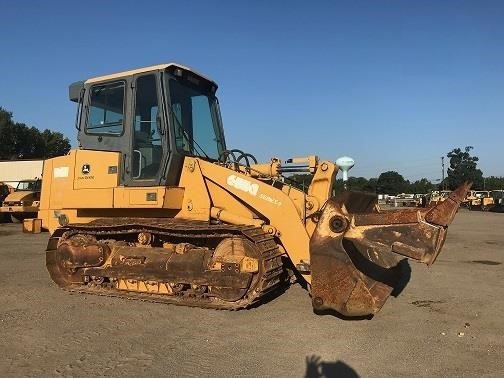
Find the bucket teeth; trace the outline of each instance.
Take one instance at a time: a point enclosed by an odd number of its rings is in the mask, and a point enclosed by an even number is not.
[[[391,293],[399,291],[404,283],[404,265],[400,262],[406,258],[411,258],[429,265],[435,261],[444,243],[448,225],[452,222],[461,203],[470,187],[470,183],[465,183],[451,193],[446,200],[426,209],[412,209],[381,211],[370,203],[368,194],[362,197],[357,193],[347,193],[329,200],[326,204],[310,242],[313,307],[318,310],[329,309],[334,310],[346,316],[363,316],[377,313]]]

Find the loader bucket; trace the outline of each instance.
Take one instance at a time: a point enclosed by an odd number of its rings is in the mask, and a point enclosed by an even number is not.
[[[419,210],[413,209],[382,211],[376,208],[376,195],[356,192],[345,192],[327,201],[321,214],[319,221],[310,241],[311,292],[314,310],[334,310],[343,315],[351,317],[372,315],[379,311],[391,293],[400,285],[402,278],[401,260],[409,258],[431,265],[435,261],[444,243],[448,225],[452,222],[459,207],[470,187],[470,183],[465,183],[451,193],[447,199],[435,206]]]

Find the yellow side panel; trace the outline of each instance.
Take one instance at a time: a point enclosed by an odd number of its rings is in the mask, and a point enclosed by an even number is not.
[[[59,227],[58,219],[55,215],[53,210],[41,209],[39,209],[38,214],[38,218],[42,219],[42,227],[50,231],[50,233],[54,232],[55,229]]]
[[[169,209],[181,210],[182,206],[183,200],[185,192],[185,189],[181,187],[167,187],[166,189],[163,207]]]
[[[74,178],[73,189],[110,189],[116,187],[118,183],[119,164],[120,154],[116,152],[109,152],[86,150],[77,150],[75,155]]]
[[[113,189],[118,186],[120,153],[112,152],[85,150],[74,150],[71,154],[73,161],[69,162],[68,175],[65,182],[64,177],[56,179],[57,168],[63,177],[67,168],[61,164],[58,169],[54,163],[54,180],[53,185],[57,183],[58,187],[63,185],[64,193],[62,197],[60,206],[51,206],[51,208],[76,209],[101,208],[112,208],[113,204]],[[51,194],[51,199],[57,196],[59,191],[55,191],[53,187]]]
[[[154,188],[139,188],[129,189],[129,205],[140,205],[143,207],[149,207],[151,206],[156,207],[160,207],[163,201],[164,195],[164,188]]]
[[[180,209],[182,205],[182,201],[184,193],[184,189],[179,187],[173,187],[169,188],[165,187],[118,187],[114,189],[114,208],[153,208]]]
[[[50,206],[50,200],[51,184],[53,180],[52,174],[53,160],[55,159],[44,160],[42,177],[43,179],[43,184],[41,189],[41,193],[39,211],[44,209],[48,209]]]
[[[40,204],[38,215],[42,220],[42,227],[52,231],[58,227],[58,222],[54,212],[55,209],[61,209],[63,205],[63,200],[69,191],[72,191],[73,171],[73,165],[75,158],[75,151],[71,150],[69,155],[49,159],[44,161],[43,177]]]
[[[54,158],[44,161],[44,171],[42,184],[41,207],[52,209],[60,209],[63,207],[66,196],[72,195],[73,187],[74,174],[75,150],[71,150],[69,155]]]
[[[82,209],[105,208],[113,208],[113,188],[108,189],[83,189],[75,190],[71,192],[64,198],[63,205],[63,209]]]
[[[186,158],[184,162],[184,166],[180,178],[179,185],[185,189],[181,210],[176,217],[181,218],[207,221],[210,217],[210,210],[211,204],[210,199],[198,159]]]

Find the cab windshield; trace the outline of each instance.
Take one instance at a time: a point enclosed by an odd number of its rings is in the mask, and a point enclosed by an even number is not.
[[[179,78],[180,79],[168,78],[168,85],[170,102],[169,109],[169,113],[174,130],[176,147],[179,152],[185,155],[198,156],[213,160],[217,160],[224,149],[225,145],[220,116],[217,98],[209,93],[205,88],[202,88],[195,84],[196,78],[185,79]]]
[[[39,191],[40,189],[40,180],[35,180],[31,181],[23,181],[19,182],[15,190],[16,191]]]

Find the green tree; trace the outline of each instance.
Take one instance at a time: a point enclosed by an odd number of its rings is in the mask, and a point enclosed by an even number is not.
[[[503,190],[504,188],[504,177],[501,177],[492,176],[484,178],[484,189],[487,190]]]
[[[14,136],[13,140],[14,144],[14,153],[16,157],[21,159],[44,158],[43,143],[41,135],[38,129],[34,127],[29,127],[22,123],[13,123]],[[11,158],[15,157],[12,154]]]
[[[0,159],[8,159],[15,153],[14,138],[14,134],[12,117],[12,113],[7,111],[0,107]]]
[[[341,192],[345,190],[345,188],[344,183],[342,178],[339,178],[335,180],[333,187],[333,191],[332,195],[336,195],[336,194]],[[351,190],[353,189],[353,188],[346,186]],[[350,178],[349,179],[350,181]]]
[[[366,178],[362,177],[350,177],[349,176],[347,185],[349,190],[363,191],[365,186],[368,184],[368,180]]]
[[[62,133],[45,130],[41,133],[37,128],[28,126],[23,123],[13,122],[12,113],[0,107],[0,159],[14,160],[19,159],[43,159],[67,154],[70,149],[70,143],[68,139],[64,137]]]
[[[368,192],[376,193],[377,191],[377,185],[378,179],[376,178],[370,178],[367,183],[367,184],[363,186],[362,190]]]
[[[476,167],[479,158],[475,156],[471,156],[470,151],[474,148],[471,146],[466,146],[463,151],[459,148],[455,148],[446,155],[450,160],[450,167],[447,172],[447,182],[449,190],[454,190],[463,183],[467,181],[472,182],[474,189],[483,189],[484,184],[482,171]]]
[[[7,125],[11,123],[12,123],[12,113],[0,107],[0,129],[2,129]]]
[[[67,154],[71,147],[70,143],[68,138],[65,138],[61,132],[55,132],[45,129],[41,134],[43,144],[44,152],[44,158],[51,158],[57,156],[61,156]]]
[[[410,184],[408,189],[406,190],[410,193],[416,193],[418,194],[427,193],[435,189],[436,185],[432,184],[427,178],[423,178],[421,179],[416,181]]]
[[[377,192],[385,194],[394,195],[401,193],[406,192],[409,185],[409,181],[405,180],[404,177],[397,172],[393,171],[388,171],[380,174],[380,175],[377,181]]]

